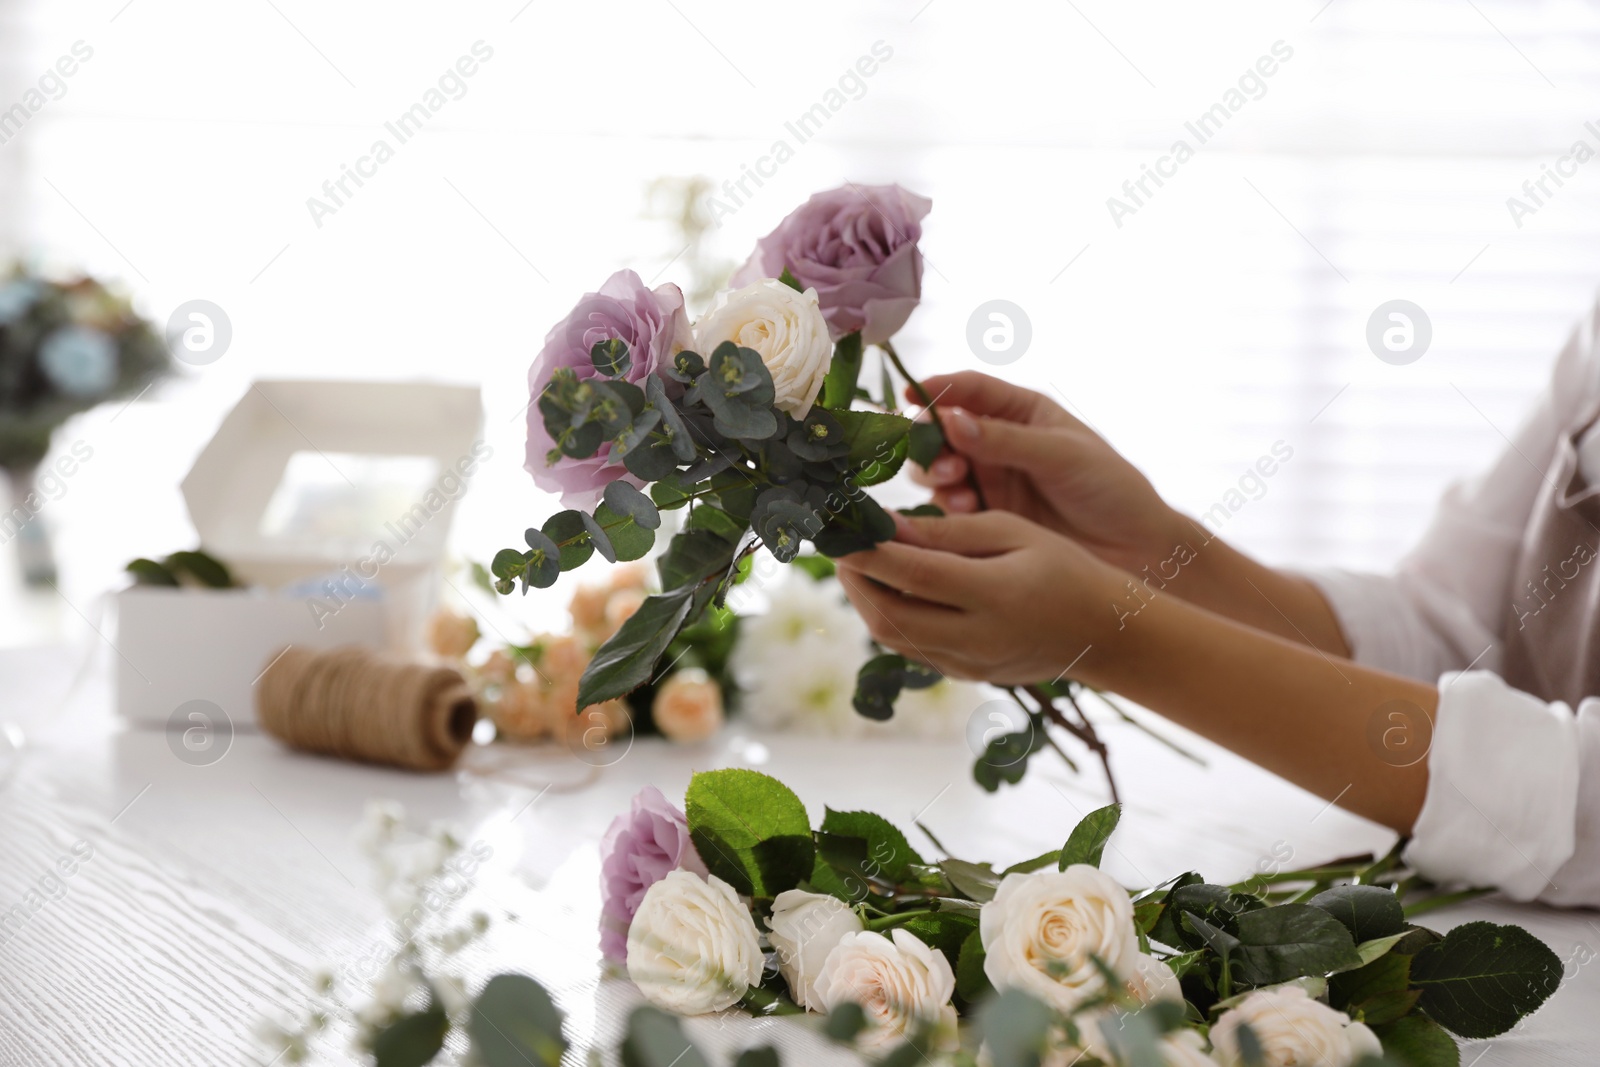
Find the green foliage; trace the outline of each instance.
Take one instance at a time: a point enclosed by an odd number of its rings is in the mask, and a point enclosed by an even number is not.
[[[961,944],[955,968],[958,996],[969,1004],[976,1003],[993,992],[993,988],[984,970],[985,951],[979,930],[973,930]]]
[[[125,570],[133,576],[137,585],[159,587],[177,587],[184,584],[183,579],[188,577],[201,587],[215,589],[238,588],[239,584],[225,564],[201,549],[175,551],[160,561],[137,557],[126,565]]]
[[[708,1060],[683,1032],[680,1020],[675,1016],[650,1006],[640,1006],[630,1014],[621,1049],[622,1067],[709,1067]]]
[[[449,1017],[436,999],[432,999],[424,1010],[403,1015],[378,1032],[371,1040],[374,1067],[420,1067],[430,1062],[442,1047],[449,1028]]]
[[[863,1010],[859,1004],[852,1002],[846,1002],[835,1007],[827,1016],[824,1022],[824,1033],[831,1039],[840,1043],[850,1043],[867,1028],[867,1021]]]
[[[1322,975],[1360,964],[1349,931],[1325,911],[1309,905],[1289,903],[1242,913],[1237,918],[1238,978],[1253,985],[1266,985],[1311,975]]]
[[[1055,1015],[1045,1004],[1019,989],[1010,988],[982,1004],[977,1013],[977,1026],[993,1067],[1039,1067],[1055,1020]]]
[[[884,878],[897,882],[905,880],[912,865],[925,866],[925,861],[910,845],[902,832],[881,816],[865,811],[843,812],[826,809],[821,829],[825,832],[842,836],[860,838],[866,842],[868,860]]]
[[[1060,852],[1057,869],[1064,870],[1072,864],[1087,864],[1098,867],[1105,847],[1120,820],[1121,805],[1111,804],[1091,812],[1075,826]]]
[[[580,679],[578,702],[580,709],[625,695],[649,680],[659,659],[681,628],[692,607],[692,588],[684,587],[646,598],[637,611],[624,622],[616,634],[600,647]]]
[[[1344,925],[1357,943],[1383,938],[1402,933],[1406,925],[1402,907],[1392,890],[1372,885],[1340,885],[1314,896],[1308,903],[1312,906],[1323,909]]]
[[[1548,946],[1522,928],[1479,921],[1461,925],[1448,932],[1441,941],[1418,951],[1412,959],[1410,973],[1412,987],[1422,990],[1418,1006],[1432,1019],[1453,1032],[1467,1038],[1489,1038],[1506,1032],[1523,1016],[1537,1009],[1559,985],[1563,973],[1560,959]]]
[[[1387,1055],[1407,1067],[1460,1067],[1460,1048],[1447,1032],[1427,1016],[1412,1014],[1374,1027],[1374,1031]]]
[[[815,850],[808,817],[800,799],[778,780],[751,770],[732,768],[695,774],[686,794],[685,809],[692,841],[708,870],[742,894],[767,899],[794,887],[813,873]]]
[[[836,343],[832,360],[824,382],[821,400],[823,406],[832,409],[847,409],[855,396],[857,383],[862,365],[863,347],[861,335],[858,331],[844,336]]]
[[[475,1055],[484,1067],[558,1067],[567,1048],[561,1013],[544,987],[531,978],[516,974],[499,974],[490,979],[473,1003],[467,1026]]]

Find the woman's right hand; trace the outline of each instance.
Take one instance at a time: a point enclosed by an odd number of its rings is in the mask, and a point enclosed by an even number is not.
[[[977,372],[965,371],[930,378],[922,384],[936,401],[948,436],[947,449],[925,471],[913,466],[913,479],[934,490],[934,502],[950,514],[977,511],[977,500],[966,478],[973,471],[990,508],[1007,510],[1075,540],[1104,561],[1131,572],[1170,555],[1176,544],[1193,539],[1191,524],[1166,504],[1147,479],[1098,435],[1046,396]],[[908,400],[920,399],[908,389]]]

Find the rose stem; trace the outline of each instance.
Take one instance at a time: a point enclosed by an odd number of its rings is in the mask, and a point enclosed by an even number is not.
[[[940,433],[945,445],[954,451],[953,445],[943,423],[935,401],[920,382],[909,373],[894,348],[891,342],[885,340],[880,347],[891,361],[893,365],[914,391]],[[967,482],[974,493],[979,510],[988,510],[987,502],[972,465],[968,463]]]

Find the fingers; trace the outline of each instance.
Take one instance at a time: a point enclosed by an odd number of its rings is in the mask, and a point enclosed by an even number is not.
[[[975,571],[977,564],[964,556],[896,542],[886,542],[869,551],[854,553],[838,560],[839,567],[921,600],[953,607],[961,607],[972,602],[980,580]]]
[[[881,645],[931,665],[946,657],[949,650],[964,647],[963,612],[913,599],[877,585],[842,565],[838,573],[846,595],[861,617],[874,641]]]
[[[919,484],[932,488],[937,488],[959,484],[965,480],[968,468],[966,460],[958,454],[946,452],[937,459],[926,469],[913,464],[911,471],[911,478]]]
[[[1059,467],[1068,462],[1080,440],[1065,426],[1041,426],[976,415],[959,410],[946,413],[942,416],[951,447],[977,463],[1028,470]]]
[[[976,371],[963,371],[926,379],[922,385],[942,410],[957,407],[982,415],[1021,423],[1068,425],[1076,422],[1059,406],[1042,394]],[[925,403],[909,386],[906,399],[914,403]]]
[[[1036,527],[1015,514],[997,511],[986,511],[973,514],[948,515],[944,517],[917,517],[897,515],[898,541],[907,545],[977,558],[1001,555],[1025,546]]]

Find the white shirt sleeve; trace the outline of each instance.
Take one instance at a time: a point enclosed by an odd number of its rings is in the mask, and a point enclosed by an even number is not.
[[[1441,884],[1496,886],[1518,900],[1540,898],[1553,903],[1600,906],[1600,699],[1585,699],[1575,715],[1565,703],[1547,703],[1510,688],[1495,673],[1501,666],[1502,636],[1515,599],[1512,580],[1517,554],[1542,481],[1555,457],[1558,437],[1600,393],[1600,364],[1596,343],[1600,304],[1578,326],[1558,358],[1550,386],[1499,458],[1483,475],[1448,490],[1424,538],[1390,576],[1327,571],[1306,574],[1328,599],[1357,662],[1441,686],[1441,694],[1429,757],[1430,784],[1406,857],[1422,874]]]

